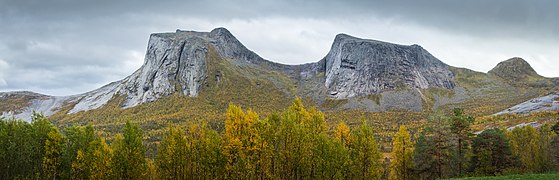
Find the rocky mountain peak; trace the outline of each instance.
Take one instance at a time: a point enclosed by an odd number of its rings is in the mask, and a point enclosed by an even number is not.
[[[215,46],[217,51],[222,57],[230,59],[235,60],[236,63],[243,64],[254,64],[269,63],[265,60],[252,51],[247,48],[234,36],[225,28],[216,28],[209,33],[209,37],[211,38],[211,44]]]
[[[103,105],[115,94],[124,95],[126,98],[121,107],[132,107],[147,102],[151,102],[174,93],[178,92],[185,96],[189,96],[193,97],[199,94],[200,88],[207,76],[207,72],[206,58],[209,48],[213,48],[218,52],[221,57],[233,60],[233,62],[240,64],[255,64],[267,62],[253,52],[249,50],[241,43],[225,28],[217,28],[209,32],[185,31],[179,29],[174,32],[166,33],[155,33],[150,36],[143,66],[138,70],[128,77],[120,81],[108,85],[96,90],[86,93],[81,101],[76,104],[75,108],[69,112],[72,113],[84,110],[94,109]]]
[[[503,61],[499,63],[492,69],[487,73],[492,74],[508,80],[520,80],[529,77],[541,77],[531,66],[528,62],[523,59],[518,57],[516,57]]]
[[[231,33],[230,31],[225,28],[221,27],[220,27],[213,29],[210,33],[209,32],[210,36],[215,38],[218,37],[222,38],[227,39],[238,41]]]
[[[336,35],[334,39],[334,43],[338,41],[340,41],[350,39],[361,39],[344,33],[340,33]]]
[[[412,90],[436,87],[451,89],[455,86],[453,80],[454,74],[449,70],[449,66],[440,61],[418,45],[400,45],[380,41],[357,38],[346,34],[338,34],[335,38],[330,50],[326,57],[317,62],[298,65],[285,65],[266,60],[247,48],[228,30],[224,28],[216,28],[209,32],[184,31],[179,29],[173,32],[151,34],[147,46],[144,63],[139,69],[126,78],[106,85],[95,90],[74,96],[32,98],[26,106],[13,114],[25,114],[39,108],[43,108],[45,112],[53,113],[65,104],[73,104],[68,114],[100,108],[116,96],[123,97],[124,101],[120,104],[122,108],[134,107],[140,104],[155,101],[166,96],[176,93],[192,97],[198,96],[202,86],[209,76],[207,60],[210,51],[215,51],[221,60],[225,60],[235,68],[257,69],[258,73],[274,71],[270,75],[257,77],[270,82],[289,96],[308,96],[320,101],[327,97],[340,99],[372,94],[401,89]],[[255,74],[248,73],[242,75],[253,76]]]
[[[402,89],[425,89],[431,87],[438,87],[451,89],[455,86],[453,81],[454,75],[449,69],[449,66],[443,63],[421,47],[417,45],[408,46],[389,43],[380,41],[356,38],[345,34],[338,34],[335,39],[330,51],[325,58],[326,64],[326,76],[325,85],[328,90],[331,97],[338,98],[346,98],[361,95],[374,94],[389,90]]]

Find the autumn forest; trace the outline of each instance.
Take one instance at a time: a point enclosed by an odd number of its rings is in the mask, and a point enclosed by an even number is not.
[[[458,107],[447,115],[431,115],[422,130],[412,132],[402,124],[391,139],[392,143],[389,152],[381,150],[378,134],[378,127],[371,126],[363,119],[360,124],[351,127],[342,122],[327,126],[323,112],[313,108],[305,108],[301,100],[297,98],[288,109],[261,118],[255,111],[230,104],[226,111],[225,130],[217,131],[203,123],[191,124],[185,128],[170,126],[161,141],[157,143],[156,155],[147,155],[143,130],[136,124],[127,122],[116,136],[107,141],[91,125],[83,126],[76,125],[60,130],[41,114],[35,114],[31,123],[14,119],[4,119],[0,121],[0,179],[432,179],[526,173],[545,173],[559,170],[559,124],[545,124],[537,128],[526,126],[511,129],[487,129],[481,132],[473,132],[471,126],[475,119]]]

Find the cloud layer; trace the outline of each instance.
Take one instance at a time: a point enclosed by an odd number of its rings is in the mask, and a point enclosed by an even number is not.
[[[150,33],[172,31],[178,28],[188,30],[209,31],[216,27],[226,27],[245,45],[265,58],[273,61],[290,64],[297,64],[316,61],[325,56],[335,35],[339,33],[346,33],[354,36],[403,44],[419,44],[443,61],[453,66],[463,67],[486,72],[502,60],[517,56],[526,59],[541,75],[558,77],[559,37],[559,24],[555,19],[559,14],[554,7],[559,7],[559,1],[545,0],[525,1],[521,0],[469,1],[440,0],[428,1],[328,1],[323,0],[253,1],[244,0],[238,1],[217,0],[210,3],[203,1],[99,1],[55,0],[51,1],[33,0],[22,1],[0,0],[0,91],[19,90],[28,90],[55,95],[67,95],[85,92],[125,77],[141,66],[146,44]]]

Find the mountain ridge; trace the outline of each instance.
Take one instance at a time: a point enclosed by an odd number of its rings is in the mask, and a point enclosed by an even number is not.
[[[346,103],[334,109],[366,109],[370,111],[389,111],[393,109],[406,109],[414,111],[421,111],[427,107],[436,107],[460,102],[476,96],[477,91],[464,91],[464,87],[477,82],[460,82],[456,69],[433,56],[419,45],[402,45],[379,41],[359,38],[344,34],[336,35],[329,53],[323,58],[315,62],[296,65],[286,65],[266,60],[246,47],[225,28],[217,28],[209,32],[184,31],[180,30],[167,33],[154,33],[150,35],[143,65],[131,75],[121,80],[110,83],[102,87],[82,94],[67,96],[29,95],[26,102],[18,108],[8,108],[0,109],[3,116],[14,116],[25,119],[34,110],[39,110],[48,116],[56,113],[64,106],[72,106],[66,113],[71,114],[100,108],[118,96],[125,99],[119,104],[119,108],[130,108],[142,104],[152,102],[177,93],[187,97],[195,97],[212,83],[218,88],[221,79],[231,75],[227,69],[212,69],[208,61],[213,56],[219,56],[218,61],[226,61],[231,64],[220,68],[235,68],[234,71],[254,82],[251,86],[259,87],[266,80],[288,97],[301,96],[322,104],[332,101],[347,100]],[[448,99],[438,91],[430,92],[434,88],[452,92],[456,97]],[[501,83],[494,79],[483,76],[491,83]],[[361,97],[374,95],[373,100]],[[214,49],[216,54],[210,54]]]

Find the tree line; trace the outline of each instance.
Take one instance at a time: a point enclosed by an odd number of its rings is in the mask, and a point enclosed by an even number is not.
[[[489,129],[475,135],[470,128],[475,119],[458,108],[450,116],[434,115],[429,118],[426,127],[412,134],[403,124],[392,138],[392,151],[384,153],[379,146],[376,129],[363,121],[352,129],[342,121],[331,127],[327,125],[323,113],[315,108],[306,109],[298,97],[288,109],[262,119],[256,112],[231,104],[226,111],[225,129],[222,133],[212,129],[203,123],[190,125],[185,128],[171,126],[157,146],[157,152],[154,158],[146,158],[146,149],[143,143],[144,133],[138,125],[127,122],[109,145],[91,126],[74,126],[66,128],[61,132],[42,115],[34,114],[31,123],[13,119],[0,121],[0,179],[432,179],[458,177],[495,175],[513,173],[536,173],[554,171],[559,167],[559,123],[554,126],[544,125],[536,129],[531,126],[518,127],[510,131],[502,129]]]
[[[487,129],[481,132],[473,133],[470,126],[474,122],[474,118],[465,114],[462,109],[457,108],[451,117],[439,116],[431,116],[423,132],[419,133],[412,158],[413,164],[409,171],[414,179],[431,179],[474,176],[491,176],[507,174],[540,173],[550,172],[559,170],[559,122],[553,126],[545,124],[537,129],[529,125],[516,127],[510,131],[502,128]]]

